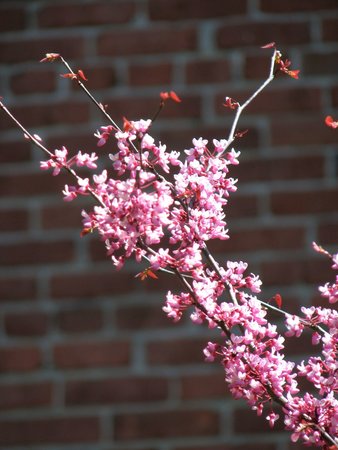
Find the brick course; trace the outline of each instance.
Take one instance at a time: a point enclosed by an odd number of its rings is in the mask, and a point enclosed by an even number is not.
[[[230,241],[210,242],[210,248],[220,262],[229,259],[248,261],[250,271],[261,274],[264,285],[263,298],[268,299],[280,291],[285,308],[296,313],[301,305],[323,304],[315,287],[333,279],[328,262],[314,254],[310,246],[314,239],[332,251],[337,250],[338,231],[337,206],[338,184],[337,132],[323,125],[326,114],[338,118],[337,56],[338,52],[338,8],[336,0],[229,0],[98,0],[70,2],[7,0],[0,2],[0,96],[29,130],[40,135],[50,150],[66,145],[70,151],[98,151],[109,165],[108,154],[115,149],[113,141],[98,150],[92,132],[106,123],[76,84],[59,76],[66,71],[60,62],[38,63],[47,52],[60,52],[76,70],[81,68],[89,79],[86,85],[116,121],[152,117],[157,110],[160,91],[175,90],[182,99],[182,104],[167,103],[152,129],[154,137],[178,151],[191,146],[192,137],[226,138],[234,113],[221,106],[226,95],[243,102],[268,75],[271,52],[259,47],[275,40],[283,53],[301,73],[298,81],[280,74],[244,113],[238,128],[250,130],[234,146],[242,152],[240,165],[232,169],[231,176],[238,178],[238,190],[230,198],[225,210],[230,232]],[[204,363],[203,349],[207,341],[214,339],[216,331],[193,326],[187,318],[173,325],[161,311],[166,290],[178,291],[179,287],[168,274],[142,282],[134,275],[141,270],[132,261],[121,271],[115,270],[95,234],[81,238],[81,210],[91,204],[89,197],[75,204],[64,204],[61,192],[65,183],[72,183],[67,173],[54,177],[38,168],[44,156],[22,137],[11,121],[0,113],[0,375],[0,448],[66,450],[74,447],[89,450],[291,450],[299,446],[289,443],[288,433],[271,431],[266,420],[232,400],[225,386],[222,366]],[[309,340],[288,340],[289,353],[299,360],[307,354]]]

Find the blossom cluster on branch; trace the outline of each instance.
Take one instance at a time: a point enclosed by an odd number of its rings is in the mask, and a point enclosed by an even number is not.
[[[28,138],[48,154],[49,160],[41,162],[41,170],[52,169],[53,175],[58,175],[63,168],[72,175],[75,182],[64,187],[64,201],[71,201],[82,195],[91,195],[95,200],[94,208],[82,212],[83,220],[82,236],[95,230],[105,244],[107,252],[115,266],[120,269],[128,257],[133,257],[139,262],[146,261],[146,268],[137,275],[141,280],[147,277],[157,278],[156,271],[170,272],[178,281],[182,290],[168,291],[163,311],[174,321],[179,321],[184,313],[190,311],[190,318],[196,324],[205,324],[220,331],[221,339],[217,342],[208,342],[204,350],[205,361],[219,360],[224,368],[225,379],[234,398],[243,398],[258,415],[264,415],[272,428],[282,414],[286,430],[291,430],[291,440],[328,449],[338,447],[338,403],[335,397],[338,388],[337,373],[338,312],[324,307],[301,308],[300,315],[290,314],[281,309],[281,297],[278,293],[274,299],[277,306],[258,298],[262,282],[258,276],[248,272],[248,263],[240,261],[217,262],[209,250],[208,241],[215,239],[228,240],[229,236],[224,211],[231,193],[235,191],[237,181],[230,176],[231,166],[239,164],[240,152],[232,148],[232,143],[244,133],[237,130],[239,118],[243,110],[273,79],[279,71],[298,79],[299,71],[290,69],[291,62],[283,58],[273,42],[262,47],[273,50],[269,76],[243,105],[227,96],[223,105],[236,113],[228,138],[209,141],[202,138],[193,139],[192,146],[181,153],[168,149],[165,144],[156,141],[151,134],[153,123],[166,101],[182,101],[174,91],[161,93],[159,109],[152,119],[135,121],[125,119],[121,128],[111,119],[103,105],[97,102],[82,83],[87,80],[81,69],[75,73],[59,54],[50,53],[42,61],[62,60],[69,72],[62,77],[76,80],[110,122],[97,131],[98,147],[111,144],[110,166],[91,177],[83,178],[76,173],[76,166],[96,170],[97,153],[69,155],[65,147],[51,152],[43,146],[40,140],[25,129],[1,102],[1,107],[17,124]],[[306,328],[312,332],[312,343],[320,348],[320,353],[297,365],[286,357],[284,350],[284,335],[268,319],[268,309],[276,310],[285,320],[285,336],[298,338]],[[335,282],[318,288],[331,305],[338,300],[338,275]],[[314,249],[332,259],[333,269],[338,269],[338,254],[332,255],[315,243]],[[305,377],[312,386],[311,391],[302,393],[299,384],[299,377]],[[327,125],[335,128],[335,121],[326,118]]]

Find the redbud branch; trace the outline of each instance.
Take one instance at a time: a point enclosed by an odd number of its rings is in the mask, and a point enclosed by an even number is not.
[[[33,135],[22,125],[4,104],[0,100],[0,107],[10,118],[23,132],[26,137],[36,146],[49,156],[51,159],[55,159],[55,155],[49,150]],[[69,172],[77,181],[81,179],[73,169],[63,163],[59,162],[63,169]],[[88,190],[90,194],[101,206],[106,207],[106,206],[98,195],[94,191],[93,189],[89,188]]]
[[[97,101],[75,73],[72,69],[67,61],[60,55],[61,56],[59,56],[62,62],[74,77],[81,88],[86,94],[89,98],[99,109],[104,115],[111,124],[115,127],[117,131],[122,131],[116,123],[106,111],[102,104],[101,104]]]
[[[227,141],[227,145],[226,146],[220,155],[224,153],[229,147],[235,139],[235,133],[238,122],[241,115],[243,111],[257,96],[275,77],[274,70],[275,62],[277,51],[275,48],[271,59],[269,75],[267,79],[263,83],[243,104],[237,107],[236,114],[234,119],[232,125]]]

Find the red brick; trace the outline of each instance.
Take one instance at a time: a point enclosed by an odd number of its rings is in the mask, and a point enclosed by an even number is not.
[[[283,118],[273,117],[271,119],[271,141],[272,145],[282,146],[299,145],[322,145],[336,143],[336,136],[329,127],[324,124],[324,115],[317,114],[313,116],[303,115],[298,115],[291,118],[281,117]]]
[[[276,445],[272,443],[259,442],[258,440],[254,443],[236,444],[231,444],[227,443],[223,445],[210,445],[206,446],[202,445],[202,446],[198,445],[194,446],[175,447],[174,450],[276,450]]]
[[[180,27],[175,29],[165,27],[157,28],[133,30],[109,31],[101,34],[98,39],[98,54],[105,56],[126,56],[134,54],[159,54],[182,51],[196,50],[197,46],[196,29],[190,26],[184,28]]]
[[[53,298],[65,298],[69,297],[74,298],[86,298],[104,296],[110,296],[120,294],[127,293],[136,286],[136,281],[133,274],[129,274],[125,271],[117,272],[112,265],[111,271],[95,273],[91,272],[75,273],[63,275],[57,275],[51,278],[51,293]]]
[[[52,92],[56,87],[56,75],[54,70],[31,70],[27,71],[16,73],[11,77],[10,82],[10,87],[13,93],[18,94],[29,94],[41,92]]]
[[[116,415],[114,423],[115,435],[116,440],[120,441],[146,439],[154,438],[155,439],[163,438],[167,440],[171,438],[194,436],[204,436],[217,435],[219,431],[219,418],[217,413],[211,411],[195,409],[193,410],[185,410],[161,411],[145,413],[136,413],[120,414]]]
[[[119,329],[128,330],[136,330],[160,328],[173,326],[172,322],[168,319],[162,310],[162,305],[159,301],[155,306],[145,305],[136,305],[122,306],[118,308],[115,313],[116,315],[116,325]]]
[[[9,302],[20,300],[28,300],[35,299],[37,294],[37,284],[35,279],[31,277],[21,276],[23,277],[13,278],[14,277],[8,278],[2,277],[0,280],[0,302],[8,301]]]
[[[54,205],[46,206],[42,208],[41,215],[42,228],[49,230],[52,229],[58,229],[73,228],[77,230],[80,230],[82,226],[82,221],[81,212],[85,205],[75,203],[64,202]]]
[[[254,195],[249,194],[245,195],[242,195],[238,193],[234,193],[230,198],[229,203],[227,209],[227,217],[231,219],[234,218],[240,218],[253,217],[258,215],[258,198]]]
[[[182,339],[166,341],[158,340],[153,342],[149,342],[147,346],[147,362],[151,365],[173,365],[204,364],[203,350],[206,345],[206,341],[202,339]]]
[[[337,87],[333,87],[331,91],[332,105],[336,107],[338,106],[338,85]]]
[[[217,34],[217,42],[219,48],[225,48],[249,46],[258,47],[272,41],[272,39],[276,41],[281,48],[290,45],[309,43],[310,39],[310,35],[309,24],[306,22],[294,22],[290,23],[278,22],[270,22],[268,27],[266,22],[248,22],[234,25],[228,24],[220,28]]]
[[[10,108],[13,114],[26,128],[38,126],[39,127],[51,125],[55,125],[85,123],[89,122],[89,101],[66,100],[66,101],[51,104],[38,104],[22,105]],[[11,128],[17,126],[11,121],[7,121],[5,122],[0,122],[0,129]]]
[[[12,336],[41,336],[46,334],[48,322],[46,314],[39,312],[29,312],[25,313],[9,313],[5,315],[4,322],[5,328],[7,335]]]
[[[74,258],[74,243],[68,239],[63,241],[45,242],[34,241],[15,244],[4,244],[0,245],[0,266],[3,265],[9,266],[10,265],[40,264],[47,263],[59,263],[69,261]]]
[[[35,347],[10,347],[6,348],[2,347],[0,350],[0,372],[25,372],[32,371],[40,367],[41,363],[41,357],[39,349]]]
[[[319,88],[313,86],[308,88],[298,86],[294,88],[274,89],[269,89],[259,94],[248,106],[245,111],[245,115],[256,114],[262,114],[266,115],[275,114],[279,115],[284,112],[311,111],[317,111],[322,107],[321,96],[321,92]],[[231,97],[242,104],[249,98],[253,91],[232,91]],[[218,114],[228,114],[228,109],[223,106],[224,100],[224,95],[218,95],[215,102],[216,108]]]
[[[10,209],[6,210],[0,210],[0,232],[7,232],[24,231],[28,229],[29,222],[28,211],[21,209]]]
[[[102,312],[98,309],[78,309],[74,310],[70,310],[62,311],[58,314],[57,321],[59,326],[62,331],[70,333],[75,333],[90,332],[97,331],[101,329],[103,325],[103,319]]]
[[[152,97],[119,97],[115,97],[110,99],[106,99],[103,103],[108,103],[109,109],[114,112],[114,117],[121,118],[125,116],[129,119],[133,120],[141,118],[150,118],[157,112],[159,105],[159,94]],[[167,102],[158,120],[178,118],[199,118],[201,115],[201,100],[199,96],[195,95],[183,95],[178,92],[176,93],[181,97],[182,101],[181,103],[171,102]]]
[[[129,1],[115,1],[112,3],[97,1],[93,4],[87,4],[78,1],[61,5],[48,5],[39,10],[38,17],[38,23],[40,27],[75,27],[80,26],[103,25],[123,24],[128,22],[133,18],[135,6],[133,2]]]
[[[268,77],[271,63],[271,55],[266,53],[262,54],[257,52],[255,55],[249,55],[245,57],[244,68],[244,74],[245,78],[250,79],[259,79],[263,80]]]
[[[187,83],[193,84],[206,83],[222,83],[230,80],[230,66],[228,61],[224,59],[216,60],[205,59],[201,60],[195,60],[191,62],[187,63],[185,72],[186,74],[186,79]]]
[[[76,58],[80,59],[84,57],[84,43],[83,38],[74,36],[68,37],[61,36],[53,38],[39,35],[39,37],[31,39],[27,37],[8,41],[4,41],[0,42],[0,53],[2,56],[2,61],[5,63],[22,63],[28,61],[33,61],[37,63],[44,57],[46,53],[56,51],[62,55],[65,59]]]
[[[60,200],[61,202],[61,193],[66,183],[71,184],[72,180],[68,174],[62,173],[56,177],[52,176],[50,171],[45,171],[30,173],[15,173],[13,170],[12,174],[4,175],[0,176],[0,188],[2,195],[10,197],[19,196],[27,197],[37,195],[39,196],[49,194],[59,195]]]
[[[201,19],[225,17],[235,15],[242,15],[246,13],[246,0],[231,1],[225,5],[223,0],[213,0],[212,6],[203,0],[150,0],[149,5],[149,12],[151,20],[162,20],[166,21],[171,20],[182,20]]]
[[[326,51],[325,53],[319,52],[313,52],[303,53],[303,72],[306,76],[310,75],[327,76],[333,76],[337,69],[338,51]]]
[[[55,366],[62,369],[90,368],[91,367],[110,367],[125,366],[129,364],[130,354],[129,343],[125,341],[82,342],[80,342],[69,342],[56,345],[54,349],[54,358]]]
[[[325,162],[323,156],[309,155],[311,156],[298,156],[278,158],[271,158],[243,159],[238,166],[231,168],[231,176],[239,179],[239,184],[261,181],[292,180],[292,179],[299,180],[303,179],[320,178],[324,176],[324,170]]]
[[[26,17],[24,8],[17,6],[5,6],[0,8],[0,26],[1,32],[5,32],[19,30],[24,30],[26,23]]]
[[[301,227],[284,228],[280,227],[272,228],[267,228],[262,226],[258,229],[243,228],[230,231],[231,239],[224,241],[211,241],[209,248],[215,252],[254,252],[265,250],[276,251],[286,249],[302,249],[305,243],[305,230]]]
[[[99,438],[99,422],[97,418],[93,417],[65,417],[61,418],[55,417],[49,418],[21,420],[16,419],[0,421],[0,444],[3,446],[57,443],[97,442]]]
[[[21,142],[15,141],[8,141],[6,142],[3,138],[0,144],[0,163],[17,163],[29,161],[31,158],[31,152],[29,143],[20,136],[23,140]],[[1,114],[1,120],[5,119],[8,125],[10,125],[10,119]]]
[[[283,424],[282,420],[276,421],[273,429],[269,428],[269,424],[264,415],[259,416],[253,411],[248,408],[246,409],[241,408],[234,411],[234,431],[237,433],[249,434],[252,433],[263,433],[267,436],[278,432],[283,430]]]
[[[306,260],[293,258],[292,260],[288,259],[289,260],[271,261],[262,263],[259,273],[265,286],[270,285],[290,285],[298,283],[318,284],[323,282],[327,279],[327,275],[329,272],[329,263],[325,260],[319,259],[308,259]]]
[[[66,383],[65,400],[67,405],[80,405],[107,404],[153,402],[166,401],[168,394],[168,385],[167,380],[160,378],[155,378],[151,376],[147,376],[147,378],[128,378],[92,380],[87,381],[83,380],[71,381]]]
[[[170,85],[172,78],[172,65],[169,63],[162,63],[140,64],[130,64],[128,72],[129,74],[129,84],[133,86],[157,86]]]
[[[323,20],[322,23],[322,30],[323,39],[324,41],[328,41],[337,42],[338,40],[338,31],[337,33],[338,25],[338,20],[336,17],[335,19],[331,19]],[[337,5],[335,1],[335,5],[337,9]]]
[[[286,214],[288,215],[293,214],[315,214],[331,212],[337,212],[337,205],[336,201],[338,193],[338,189],[317,189],[303,192],[291,191],[293,192],[273,192],[270,196],[270,207],[272,212],[277,215]]]
[[[337,9],[337,4],[335,0],[310,0],[312,1],[304,0],[298,0],[279,2],[272,2],[269,0],[261,0],[260,8],[263,12],[274,13],[279,13],[300,12],[307,11],[311,12],[318,11],[329,9]]]
[[[329,244],[336,246],[338,241],[338,221],[336,221],[332,220],[327,222],[321,223],[319,224],[318,228],[316,241],[320,244],[323,245]]]
[[[3,410],[25,408],[33,408],[45,406],[50,406],[52,401],[52,384],[49,382],[38,382],[40,383],[20,384],[0,384],[0,409]]]
[[[224,373],[219,366],[219,373],[215,374],[201,374],[199,375],[195,374],[182,377],[181,384],[181,393],[182,399],[186,400],[205,399],[223,399],[230,396],[227,386],[224,379]]]

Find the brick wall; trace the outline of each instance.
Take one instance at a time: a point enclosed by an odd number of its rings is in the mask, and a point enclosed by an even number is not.
[[[264,79],[268,70],[268,52],[258,48],[273,39],[301,72],[300,81],[281,76],[245,112],[240,126],[251,131],[237,144],[242,153],[242,164],[232,173],[239,178],[239,191],[232,197],[227,213],[232,239],[212,245],[218,260],[244,258],[263,279],[265,299],[281,291],[286,309],[296,311],[299,306],[318,302],[315,285],[333,279],[326,262],[312,253],[311,242],[316,240],[333,251],[338,240],[337,134],[322,123],[326,114],[338,115],[338,6],[336,0],[212,0],[176,0],[2,1],[0,8],[0,94],[22,122],[45,140],[50,149],[66,145],[72,151],[97,149],[93,133],[103,120],[80,90],[58,75],[65,70],[58,64],[38,64],[46,52],[59,52],[75,67],[83,69],[89,78],[87,85],[115,119],[153,116],[160,91],[173,89],[184,99],[180,105],[168,105],[153,130],[157,137],[177,150],[190,145],[192,137],[225,137],[231,123],[231,114],[220,106],[225,95],[242,100]],[[288,450],[289,436],[278,426],[272,433],[265,422],[240,403],[232,400],[224,387],[221,367],[203,363],[202,348],[211,331],[196,328],[186,321],[173,326],[161,311],[165,290],[173,281],[162,276],[158,281],[141,282],[133,277],[138,269],[132,261],[122,272],[115,272],[96,237],[79,238],[81,208],[86,204],[64,204],[60,191],[68,176],[54,177],[39,171],[40,152],[28,144],[3,113],[0,117],[1,142],[0,147],[0,342],[0,449],[69,450]],[[290,351],[298,359],[307,351],[304,344],[292,341]]]

